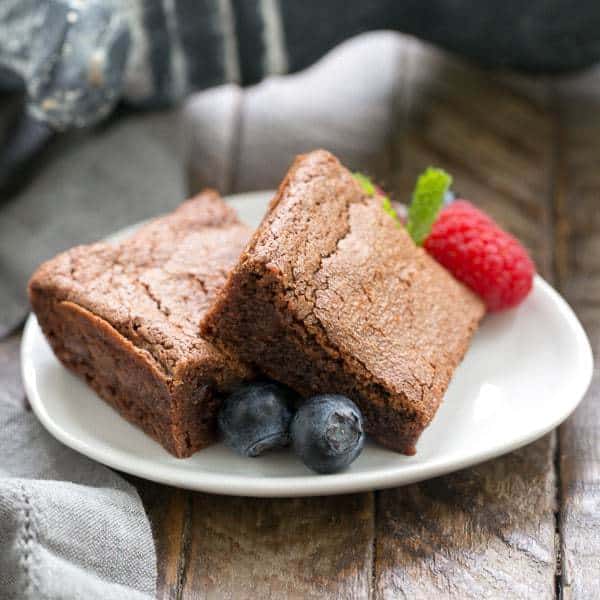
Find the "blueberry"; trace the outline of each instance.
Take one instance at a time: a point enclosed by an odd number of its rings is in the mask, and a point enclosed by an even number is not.
[[[296,398],[293,392],[284,386],[273,382],[256,382],[238,388],[225,400],[219,414],[218,423],[225,444],[243,456],[255,457],[270,449],[287,445],[289,441],[289,426],[293,413],[292,407]]]
[[[332,473],[343,469],[355,460],[362,450],[364,443],[363,419],[358,407],[349,399],[341,395],[324,394],[313,397],[301,406],[292,420],[291,429],[292,442],[294,450],[308,467],[319,473]]]

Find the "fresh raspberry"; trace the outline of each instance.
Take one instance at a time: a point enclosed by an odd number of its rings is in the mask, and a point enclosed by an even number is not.
[[[532,287],[535,266],[524,248],[514,237],[503,230],[488,216],[465,200],[457,200],[441,211],[424,243],[425,249],[457,278],[473,290],[484,300],[489,311],[496,311],[516,306],[526,297]]]

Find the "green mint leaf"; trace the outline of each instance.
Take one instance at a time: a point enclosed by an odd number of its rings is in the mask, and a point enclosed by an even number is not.
[[[407,230],[417,245],[421,245],[427,237],[438,214],[443,205],[444,197],[452,182],[452,177],[441,169],[429,167],[418,177],[408,214]]]
[[[390,200],[388,196],[383,196],[382,201],[382,206],[384,211],[393,218],[397,225],[402,225],[401,221],[393,207]]]
[[[369,177],[359,172],[354,172],[353,176],[359,183],[366,194],[371,197],[375,195],[380,196],[382,200],[382,209],[395,220],[398,225],[402,224],[396,212],[392,206],[391,202],[388,196],[384,195],[372,182]]]
[[[369,177],[359,172],[356,172],[352,174],[361,186],[364,192],[369,196],[373,196],[376,190],[374,185],[371,181]]]

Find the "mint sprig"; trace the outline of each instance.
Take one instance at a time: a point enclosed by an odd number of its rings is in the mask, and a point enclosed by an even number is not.
[[[365,194],[371,197],[375,194],[376,190],[374,185],[369,177],[359,172],[356,172],[352,174],[361,186]]]
[[[398,225],[401,225],[402,223],[395,209],[394,209],[388,196],[384,196],[382,200],[382,207],[385,212],[395,220]]]
[[[443,204],[445,195],[452,183],[452,177],[442,169],[429,167],[418,177],[408,212],[407,230],[417,245],[422,245],[429,233]]]
[[[390,201],[389,197],[378,190],[369,177],[359,172],[356,172],[352,174],[361,186],[365,194],[372,198],[375,195],[379,196],[382,201],[382,207],[385,212],[395,220],[398,225],[402,224]]]

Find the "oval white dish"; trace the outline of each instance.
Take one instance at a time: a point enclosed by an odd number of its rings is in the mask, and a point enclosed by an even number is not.
[[[289,451],[280,451],[254,459],[240,457],[219,443],[184,460],[173,458],[157,443],[124,420],[81,381],[65,369],[54,356],[32,314],[27,321],[22,342],[22,366],[24,383],[32,409],[47,430],[64,444],[108,466],[144,478],[179,487],[223,494],[274,497],[306,496],[353,492],[402,485],[454,471],[511,451],[542,436],[567,418],[581,400],[591,381],[593,361],[589,342],[576,316],[557,292],[540,277],[536,277],[534,290],[518,309],[485,317],[463,362],[456,372],[439,411],[417,445],[417,454],[412,457],[401,456],[369,442],[360,457],[346,472],[330,475],[314,475]],[[255,227],[260,221],[272,192],[259,192],[228,197],[243,220]],[[134,228],[129,228],[117,235],[124,235]]]

